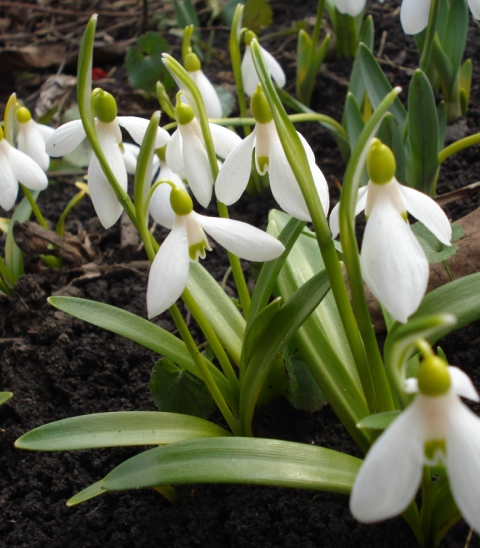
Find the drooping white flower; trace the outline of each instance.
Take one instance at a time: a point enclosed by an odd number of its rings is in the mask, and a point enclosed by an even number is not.
[[[11,209],[15,203],[18,192],[19,182],[31,190],[44,190],[48,184],[48,180],[46,175],[40,166],[31,158],[11,145],[4,136],[3,129],[0,127],[0,206],[7,211]]]
[[[233,204],[241,197],[247,186],[251,171],[252,150],[255,150],[255,165],[258,173],[264,175],[268,170],[271,190],[275,199],[282,209],[299,220],[311,221],[310,214],[295,176],[286,157],[264,94],[259,86],[251,101],[251,110],[257,122],[254,129],[228,156],[222,166],[216,181],[215,188],[216,195],[219,200],[227,205]],[[315,163],[314,153],[304,138],[298,133],[304,147],[318,194],[325,212],[328,212],[329,202],[328,186],[322,172]]]
[[[50,158],[45,149],[46,140],[53,134],[55,130],[48,126],[36,122],[32,119],[30,111],[25,107],[19,107],[16,112],[16,116],[19,123],[19,127],[17,139],[18,149],[30,157],[41,167],[43,171],[47,171],[50,163]]]
[[[222,118],[222,106],[217,92],[215,88],[202,70],[200,61],[195,53],[190,51],[185,58],[185,68],[193,79],[197,86],[204,102],[208,118]]]
[[[96,117],[95,122],[100,145],[111,168],[121,188],[127,190],[127,173],[123,157],[120,125],[127,130],[136,143],[141,144],[150,120],[129,116],[117,116],[117,110],[115,101],[112,95],[101,90],[95,95],[94,104]],[[116,222],[121,214],[122,208],[100,165],[96,156],[92,153],[88,169],[88,180],[89,190],[95,210],[103,227],[108,228]],[[68,154],[82,142],[85,137],[85,133],[81,120],[75,120],[59,127],[47,141],[46,146],[47,153],[51,156],[62,156]],[[156,149],[166,145],[170,135],[162,128],[158,128],[157,132]]]
[[[208,207],[212,196],[213,184],[213,178],[200,126],[191,107],[185,103],[179,102],[175,108],[175,115],[177,119],[178,126],[167,146],[166,153],[166,160],[168,165],[175,173],[180,174],[184,173],[190,188],[194,196],[203,207]],[[221,158],[226,158],[233,149],[241,142],[241,138],[232,131],[224,127],[211,123],[209,125],[216,154]]]
[[[255,92],[259,83],[259,79],[254,65],[250,45],[252,39],[256,38],[255,34],[249,30],[245,36],[245,50],[241,65],[242,77],[244,90],[247,95],[252,96]],[[260,46],[261,52],[269,73],[279,88],[283,88],[286,83],[286,76],[281,66],[269,52]]]
[[[410,315],[415,312],[424,296],[428,284],[429,268],[427,257],[407,222],[407,212],[426,226],[440,242],[447,246],[451,245],[452,228],[446,216],[436,202],[423,193],[400,184],[395,178],[395,161],[390,149],[377,140],[373,143],[369,156],[369,171],[370,179],[367,186],[359,190],[355,214],[365,210],[367,221],[363,239],[360,258],[363,279],[373,294],[395,320],[405,323]],[[334,238],[338,235],[339,228],[338,205],[331,211],[330,226]],[[385,172],[382,167],[375,172],[374,162],[384,162],[386,155],[391,163]],[[380,177],[377,171],[382,171]]]
[[[334,4],[337,9],[340,13],[350,15],[348,16],[354,17],[358,16],[365,8],[366,0],[334,0]]]
[[[404,32],[409,35],[414,35],[425,29],[428,24],[431,0],[402,0],[400,12],[400,19]],[[480,4],[479,0],[467,0],[472,15],[478,20],[480,20]]]
[[[447,470],[451,491],[459,509],[468,523],[476,532],[480,534],[480,419],[460,400],[459,395],[478,402],[479,397],[468,376],[457,367],[448,367],[439,357],[431,356],[426,358],[419,371],[418,379],[410,379],[407,388],[409,392],[419,392],[409,407],[401,413],[376,441],[368,453],[353,486],[349,507],[354,517],[361,522],[369,523],[390,518],[403,512],[414,498],[420,484],[424,465],[444,464]]]
[[[276,239],[262,231],[245,223],[229,219],[208,217],[194,213],[192,200],[186,192],[178,188],[173,188],[170,196],[172,208],[175,212],[175,221],[171,231],[160,248],[152,264],[149,276],[147,291],[147,307],[149,319],[156,316],[171,307],[181,295],[187,283],[190,262],[196,262],[200,257],[204,259],[206,250],[211,250],[206,234],[207,233],[229,251],[244,259],[254,261],[267,261],[277,258],[284,250],[284,246]]]

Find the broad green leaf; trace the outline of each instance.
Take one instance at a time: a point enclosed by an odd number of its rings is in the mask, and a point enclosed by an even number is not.
[[[224,22],[227,26],[232,27],[233,19],[237,5],[243,3],[239,0],[226,0],[222,6],[222,14]]]
[[[79,492],[68,500],[66,504],[67,507],[72,507],[92,499],[108,492],[109,491],[102,486],[102,481],[100,480]]]
[[[445,144],[445,140],[447,124],[447,111],[446,106],[444,101],[441,101],[437,108],[437,115],[439,131],[438,150],[440,151],[444,148]]]
[[[466,116],[470,99],[471,85],[473,70],[472,62],[471,59],[467,59],[460,69],[460,99],[462,111],[463,116]]]
[[[159,33],[150,31],[138,38],[138,45],[130,47],[126,54],[125,65],[130,83],[135,87],[150,92],[155,92],[157,81],[161,81],[166,89],[171,89],[174,84],[173,80],[162,61],[162,53],[170,51],[170,46],[162,37]]]
[[[0,392],[0,406],[2,405],[11,399],[13,395],[13,393],[11,392],[5,391],[7,392]]]
[[[267,28],[272,24],[273,18],[273,11],[267,0],[246,0],[243,19],[243,26],[250,29],[256,33],[260,32],[263,28]]]
[[[119,465],[103,479],[102,486],[110,490],[120,490],[153,487],[160,484],[219,483],[266,485],[328,491],[349,494],[362,461],[358,458],[325,448],[292,442],[257,438],[238,438],[203,439],[181,442],[149,450],[134,457]]]
[[[20,449],[36,451],[64,451],[108,447],[139,446],[169,444],[188,439],[205,438],[213,436],[230,436],[229,432],[211,422],[195,417],[173,413],[149,411],[118,412],[102,413],[68,418],[38,427],[23,435],[15,442],[15,446]]]
[[[454,255],[458,249],[456,245],[447,246],[442,244],[422,223],[418,222],[410,226],[427,257],[429,263],[434,263],[443,261]],[[454,224],[456,225],[452,225],[452,244],[460,238],[461,238],[464,232],[460,225]]]
[[[434,540],[434,546],[439,546],[441,541],[450,528],[462,517],[452,496],[448,480],[445,478],[439,478],[432,486],[432,505],[431,528]]]
[[[466,0],[451,0],[449,7],[447,20],[445,28],[443,32],[440,36],[440,40],[444,51],[448,57],[455,73],[459,71],[465,49],[468,31],[469,19],[469,12]]]
[[[216,406],[204,383],[187,371],[181,369],[170,360],[165,358],[158,361],[155,365],[149,384],[149,389],[158,411],[176,413],[206,418],[213,412]]]
[[[360,44],[358,48],[358,54],[362,73],[366,89],[372,104],[375,110],[388,93],[392,92],[392,87],[388,81],[380,66],[372,53],[364,44]],[[397,97],[393,102],[389,110],[395,117],[401,128],[403,128],[407,115],[405,108]]]
[[[174,4],[175,14],[177,20],[177,24],[180,29],[193,25],[197,29],[198,29],[200,25],[198,19],[192,0],[174,0]],[[198,30],[194,30],[197,36],[198,38]]]
[[[361,112],[360,107],[354,94],[349,92],[346,99],[343,118],[343,125],[345,128],[348,136],[348,140],[350,144],[350,148],[353,148],[359,136],[365,125],[365,123]]]
[[[288,389],[288,400],[294,408],[311,413],[320,409],[327,403],[326,397],[319,388],[308,367],[303,360],[287,357],[285,363],[289,382]]]
[[[196,376],[202,378],[197,370],[185,345],[182,341],[161,327],[149,321],[124,310],[102,303],[88,300],[70,297],[55,296],[49,298],[48,302],[53,306],[78,318],[97,326],[122,336],[169,359]],[[212,363],[206,360],[207,365],[217,385],[227,400],[232,403],[236,401],[236,396],[223,375]]]
[[[408,185],[429,195],[433,195],[439,166],[438,153],[439,132],[436,105],[434,95],[429,80],[421,70],[417,69],[412,77],[409,89],[408,102],[408,134],[406,144],[406,181]]]
[[[278,311],[282,305],[282,301],[281,297],[277,297],[260,311],[258,315],[253,320],[246,334],[244,344],[244,360],[247,364],[251,357],[252,352],[259,340],[261,340],[264,332],[266,328],[274,316]]]
[[[357,424],[358,428],[362,429],[385,430],[393,421],[399,415],[399,411],[392,411],[390,412],[385,412],[367,416],[361,419]]]
[[[393,151],[396,162],[396,170],[395,177],[400,181],[405,181],[405,146],[398,123],[395,118],[391,113],[387,113],[383,119],[377,134],[377,137]]]
[[[359,34],[359,42],[362,42],[370,51],[373,49],[374,41],[374,23],[372,15],[368,15],[364,20]]]

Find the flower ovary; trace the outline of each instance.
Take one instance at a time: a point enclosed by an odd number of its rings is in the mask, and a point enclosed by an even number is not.
[[[172,190],[170,194],[170,200],[171,206],[173,210],[176,215],[187,215],[193,211],[193,203],[191,198],[188,193],[184,190],[180,188],[176,187],[172,184]]]
[[[190,50],[185,57],[185,61],[184,63],[185,69],[189,72],[193,72],[197,71],[201,69],[201,63],[198,57],[195,53]]]
[[[98,90],[95,94],[93,102],[95,115],[101,123],[111,123],[116,119],[117,115],[117,107],[116,102],[113,96],[109,93],[102,90]]]
[[[449,391],[451,385],[451,381],[447,363],[442,359],[435,355],[427,355],[422,362],[417,375],[419,393],[431,397],[441,396],[445,394]]]
[[[178,124],[183,125],[189,124],[194,118],[194,112],[192,108],[188,105],[184,103],[178,103],[175,108],[175,116]]]
[[[16,112],[16,117],[19,123],[26,123],[30,121],[32,117],[30,112],[28,108],[24,107],[20,107]]]
[[[273,117],[267,100],[264,93],[261,85],[259,84],[256,90],[252,96],[250,105],[253,117],[254,117],[257,123],[267,123],[272,121]]]
[[[389,182],[394,178],[396,169],[396,164],[394,155],[390,148],[382,143],[379,139],[374,139],[373,141],[367,157],[367,169],[369,178],[372,183],[381,185]]]

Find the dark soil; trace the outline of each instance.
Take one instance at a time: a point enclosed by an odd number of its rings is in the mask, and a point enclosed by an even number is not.
[[[109,411],[155,409],[147,387],[157,356],[128,341],[54,310],[45,301],[51,294],[71,295],[109,303],[145,317],[146,271],[128,266],[147,257],[134,246],[120,248],[120,222],[106,232],[101,228],[87,200],[73,212],[67,227],[72,234],[85,235],[98,242],[97,262],[104,269],[89,277],[70,264],[61,270],[46,269],[34,256],[26,258],[26,275],[20,280],[14,299],[1,299],[0,389],[13,391],[15,397],[0,410],[0,546],[45,547],[217,547],[401,547],[412,547],[416,540],[401,518],[370,526],[359,525],[349,514],[348,497],[325,493],[261,487],[218,485],[193,485],[178,487],[179,502],[173,505],[151,490],[111,493],[69,510],[64,504],[73,494],[102,478],[107,472],[127,458],[137,453],[139,449],[112,449],[45,454],[24,452],[14,449],[14,440],[34,427],[67,417]],[[360,456],[358,450],[328,405],[313,415],[294,410],[286,401],[280,400],[257,410],[254,426],[256,436],[296,441],[329,447]],[[395,6],[374,4],[369,9],[375,20],[378,52],[382,33],[386,33],[382,59],[388,76],[394,85],[408,86],[409,72],[401,67],[414,67],[417,59],[413,41],[401,33]],[[328,61],[318,79],[313,108],[339,119],[342,111],[351,61]],[[480,388],[478,373],[479,325],[470,326],[441,343],[451,363],[462,367]],[[333,138],[319,125],[307,124],[300,128],[317,152],[317,160],[331,184],[333,202],[338,193],[335,183],[344,170]],[[440,194],[480,179],[480,161],[477,148],[472,148],[449,160],[441,170],[438,188]],[[119,99],[121,114],[151,112],[156,106],[129,88],[121,61],[113,57],[102,65],[110,74],[107,84]],[[0,81],[0,99],[3,104],[14,89],[32,109],[37,98],[35,90],[57,68],[29,73],[11,72]],[[0,11],[1,17],[11,20],[10,34],[35,36],[47,19],[56,24],[72,25],[72,15],[30,12],[24,23],[13,5]],[[75,191],[71,179],[56,181],[38,200],[48,219],[54,223]],[[275,205],[267,191],[257,200],[245,196],[231,211],[232,217],[265,227],[267,211]],[[272,2],[276,27],[289,26],[291,21],[314,13],[316,1],[298,11],[296,7],[284,2]],[[467,123],[469,134],[480,127],[480,74],[475,64],[474,87]],[[266,43],[280,58],[292,77],[295,40]],[[455,220],[478,207],[478,198],[474,195],[446,207],[448,214]],[[225,254],[216,246],[205,263],[220,281],[226,270]],[[446,537],[443,546],[464,547],[470,530],[462,521]],[[108,31],[117,40],[128,40],[140,32],[139,24]],[[472,24],[468,56],[479,59],[478,28]],[[69,2],[45,3],[55,9],[74,9],[78,4]],[[73,34],[69,48],[72,52],[82,29],[71,27]],[[156,321],[169,330],[174,329],[166,314]],[[99,9],[80,1],[87,15]],[[480,539],[474,534],[468,546],[480,546]],[[216,39],[227,40],[227,33],[219,29]],[[108,268],[114,265],[124,265],[113,274]],[[204,68],[213,75],[215,64]]]

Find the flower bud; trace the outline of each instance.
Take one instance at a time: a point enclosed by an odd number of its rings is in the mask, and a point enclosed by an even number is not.
[[[447,363],[444,360],[434,354],[425,356],[420,366],[417,377],[419,393],[431,397],[441,396],[445,394],[449,391],[451,385],[451,381]]]
[[[111,123],[116,119],[117,115],[117,107],[116,102],[114,98],[111,94],[101,89],[92,93],[95,93],[93,103],[95,115],[101,123]]]
[[[261,85],[259,84],[256,90],[252,96],[250,106],[253,116],[258,123],[266,123],[270,122],[273,118],[269,105],[264,93]]]
[[[373,183],[381,185],[389,182],[395,177],[396,165],[395,158],[390,148],[382,143],[379,139],[374,139],[373,141],[367,157],[367,169],[370,181]]]
[[[189,72],[193,72],[197,71],[201,69],[201,63],[198,57],[195,53],[190,50],[185,57],[185,61],[184,63],[185,69]]]
[[[28,108],[24,107],[21,107],[17,109],[16,113],[16,117],[19,123],[26,123],[30,121],[32,117],[30,112]]]
[[[170,200],[171,206],[173,210],[176,215],[187,215],[193,211],[193,203],[191,198],[187,192],[181,188],[177,187],[172,184],[172,190],[170,194]]]

